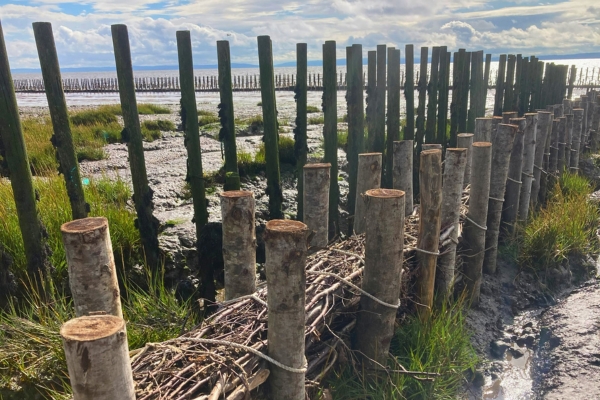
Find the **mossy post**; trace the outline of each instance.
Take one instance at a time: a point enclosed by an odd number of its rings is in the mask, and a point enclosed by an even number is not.
[[[42,283],[50,271],[49,252],[46,242],[47,233],[39,217],[36,202],[36,195],[33,185],[29,161],[22,129],[19,114],[2,28],[0,23],[0,152],[8,169],[12,189],[27,262],[27,271],[42,292],[44,287]]]
[[[509,161],[509,165],[504,196],[504,203],[501,212],[502,230],[504,234],[508,235],[512,234],[517,219],[522,181],[521,182],[522,173],[523,157],[524,139],[526,123],[526,118],[516,118],[510,120],[510,123],[518,127],[512,146]]]
[[[304,195],[303,168],[307,161],[308,148],[307,143],[307,43],[299,43],[296,45],[297,61],[297,77],[295,90],[296,110],[296,116],[294,132],[294,152],[296,160],[296,168],[297,188],[298,192],[297,199],[297,215],[296,219],[302,221],[304,213]]]
[[[381,183],[382,157],[382,153],[361,153],[358,158],[358,164],[357,185],[353,225],[355,234],[361,234],[365,232],[366,223],[365,219],[366,211],[366,205],[364,195],[368,190],[380,188]]]
[[[504,86],[506,67],[507,58],[505,54],[501,54],[499,58],[498,74],[497,76],[495,92],[494,112],[493,115],[496,116],[501,116],[503,109]]]
[[[385,167],[385,171],[383,179],[383,186],[386,188],[392,188],[393,184],[394,142],[400,140],[400,51],[390,47],[388,50],[388,91],[387,114],[387,129]]]
[[[141,241],[144,249],[146,261],[150,268],[156,270],[159,266],[158,220],[153,216],[153,193],[148,184],[141,131],[136,99],[127,26],[119,24],[111,26],[121,105],[122,113],[125,126],[122,133],[122,140],[127,144],[129,160],[133,186],[133,198],[137,216],[136,225],[140,233]]]
[[[324,139],[324,162],[331,164],[330,175],[329,204],[329,237],[332,238],[339,232],[339,215],[338,211],[339,199],[338,173],[337,140],[337,97],[336,66],[336,41],[326,41],[323,47],[323,101],[324,123],[323,133]]]
[[[544,170],[544,157],[549,139],[549,135],[552,124],[552,113],[545,111],[539,111],[537,114],[538,121],[536,131],[536,142],[534,159],[533,172],[534,177],[533,179],[530,197],[531,204],[535,206],[538,202],[538,198],[540,191],[542,180],[546,180],[547,171]]]
[[[237,163],[236,138],[232,87],[231,68],[231,63],[229,41],[220,39],[217,43],[218,71],[218,82],[220,95],[219,114],[221,125],[221,129],[219,133],[219,140],[223,143],[224,147],[226,181],[224,187],[224,191],[240,190],[240,180]]]
[[[418,104],[416,122],[416,142],[413,172],[413,187],[415,195],[419,193],[419,177],[418,175],[421,149],[425,138],[425,111],[427,96],[427,78],[428,56],[428,47],[421,47],[420,64],[420,69],[418,83]]]
[[[365,192],[366,212],[367,221],[365,239],[365,266],[363,278],[362,289],[386,304],[381,304],[362,294],[360,300],[360,311],[357,316],[355,347],[363,357],[363,364],[366,368],[377,370],[385,366],[388,358],[390,343],[394,335],[394,330],[397,308],[401,292],[402,268],[403,263],[404,221],[405,216],[404,205],[405,193],[399,190],[383,189],[374,189]]]
[[[485,251],[486,231],[486,222],[488,211],[488,200],[490,188],[490,182],[492,158],[492,144],[488,142],[475,142],[472,147],[473,155],[473,170],[471,184],[469,206],[463,230],[463,242],[464,278],[467,295],[472,305],[477,305],[479,300]]]
[[[421,184],[420,197],[420,213],[417,246],[417,259],[418,265],[417,269],[416,298],[418,312],[423,316],[430,314],[433,305],[436,268],[437,260],[439,256],[439,245],[441,221],[442,193],[442,151],[438,149],[421,151],[421,158],[419,176]]]
[[[273,67],[272,44],[270,37],[265,35],[257,37],[258,47],[262,108],[264,131],[266,165],[267,183],[267,188],[266,192],[269,197],[269,217],[272,219],[279,219],[283,217],[282,208],[283,197],[280,180],[280,172],[278,142],[278,127]]]
[[[349,190],[347,198],[348,210],[353,215],[356,203],[358,165],[359,155],[364,149],[364,118],[363,85],[362,45],[356,44],[351,47],[347,47],[347,64],[348,68],[347,87],[348,132],[348,149],[347,156],[349,176]],[[348,225],[348,234],[351,235],[353,231],[353,223],[351,219]]]
[[[441,47],[432,47],[431,75],[429,83],[427,87],[428,91],[427,117],[426,121],[425,138],[425,143],[437,143],[436,126],[436,121],[438,94],[438,82],[440,62]]]
[[[414,100],[414,46],[408,43],[405,47],[405,74],[404,93],[406,104],[406,124],[403,137],[404,140],[414,140],[415,131]]]
[[[304,201],[305,205],[303,219],[309,230],[314,233],[310,243],[311,247],[320,248],[326,248],[329,240],[328,233],[328,215],[329,211],[328,207],[330,184],[331,179],[330,174],[331,165],[328,163],[316,163],[312,164],[306,164],[303,169],[303,174],[304,186],[306,190],[304,193]]]
[[[522,183],[520,197],[519,201],[518,218],[523,221],[527,220],[529,213],[531,194],[534,177],[534,164],[535,150],[537,142],[538,113],[526,113],[525,115],[526,123],[524,133],[523,162],[522,167],[522,175],[521,179]],[[545,145],[545,142],[540,145]]]
[[[405,192],[405,206],[406,216],[411,215],[413,211],[413,140],[403,140],[401,141],[394,142],[393,157],[393,189],[401,190]]]
[[[366,92],[367,96],[366,99],[366,117],[368,136],[367,134],[368,143],[365,150],[370,151],[374,151],[376,134],[376,110],[377,96],[376,92],[377,88],[377,51],[368,51],[367,84]]]
[[[56,150],[56,155],[59,166],[59,174],[63,174],[72,212],[72,219],[79,219],[87,217],[88,209],[84,196],[76,153],[74,148],[70,125],[66,102],[63,90],[60,69],[51,24],[47,22],[34,22],[33,28],[48,104],[54,132],[51,141]]]

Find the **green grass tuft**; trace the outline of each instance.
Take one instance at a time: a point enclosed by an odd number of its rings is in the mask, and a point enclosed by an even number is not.
[[[215,112],[201,109],[200,108],[197,112],[198,116],[212,116],[217,114]]]
[[[73,125],[84,126],[98,125],[101,124],[105,125],[110,124],[118,122],[115,114],[106,109],[98,108],[100,109],[96,109],[81,111],[73,114],[70,119]]]
[[[138,109],[138,114],[142,115],[165,114],[170,114],[171,112],[168,108],[155,104],[141,103],[137,105]],[[112,104],[98,107],[98,110],[108,112],[114,115],[122,115],[122,110],[120,104]]]
[[[321,112],[321,109],[315,106],[311,105],[307,105],[307,113],[316,113]]]
[[[211,113],[209,114],[201,115],[199,119],[199,126],[205,126],[211,124],[220,123],[220,121],[216,113]]]
[[[169,120],[165,120],[160,119],[158,120],[144,121],[141,125],[149,130],[170,131],[175,131],[176,129],[175,124]]]
[[[317,117],[309,117],[307,121],[308,125],[313,125],[324,124],[324,116],[319,116]]]

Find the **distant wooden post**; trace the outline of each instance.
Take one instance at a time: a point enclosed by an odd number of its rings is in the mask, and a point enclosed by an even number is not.
[[[438,80],[439,84],[438,103],[437,128],[437,142],[442,144],[444,150],[447,146],[449,141],[447,136],[448,126],[447,121],[448,114],[449,78],[450,54],[447,50],[447,46],[441,46],[439,74]]]
[[[280,180],[279,152],[278,145],[278,129],[274,77],[273,68],[272,45],[271,40],[269,36],[258,36],[257,40],[258,44],[259,63],[260,73],[260,83],[265,143],[267,186],[267,194],[269,197],[269,217],[272,219],[278,219],[283,217],[282,208],[283,197]]]
[[[467,159],[464,174],[463,184],[465,188],[471,182],[472,166],[472,147],[474,140],[474,134],[468,133],[462,133],[458,135],[458,141],[457,148],[467,148]]]
[[[388,50],[388,91],[387,114],[387,128],[386,147],[385,168],[383,180],[383,186],[389,188],[393,188],[393,180],[394,142],[400,140],[400,51],[390,47]]]
[[[118,317],[123,318],[121,306],[119,286],[107,218],[102,217],[80,219],[65,223],[61,227],[63,244],[65,249],[69,280],[75,311],[77,317],[85,316],[92,312],[103,312]]]
[[[429,314],[433,305],[434,295],[434,286],[437,260],[439,255],[439,246],[442,198],[442,183],[441,150],[428,150],[421,152],[421,159],[419,175],[421,184],[420,197],[420,212],[417,248],[417,258],[418,262],[417,273],[417,283],[416,294],[418,311],[423,316]]]
[[[393,171],[393,189],[405,191],[405,206],[406,216],[411,215],[413,211],[413,140],[403,140],[394,143],[393,160],[394,158]]]
[[[534,206],[538,204],[541,191],[542,185],[546,185],[548,171],[545,161],[546,153],[549,157],[550,133],[552,126],[552,113],[545,111],[538,111],[538,122],[536,132],[536,143],[534,161],[534,180],[533,180],[530,200]]]
[[[69,320],[60,329],[70,381],[73,392],[73,400],[135,400],[135,388],[129,355],[127,335],[125,322],[122,318],[111,315],[96,315],[92,316],[84,316]]]
[[[360,311],[357,315],[356,342],[357,349],[363,356],[365,366],[372,369],[379,369],[386,364],[388,356],[390,343],[394,334],[395,319],[400,296],[402,275],[404,222],[405,213],[404,208],[404,192],[398,190],[384,189],[373,189],[365,193],[367,207],[366,212],[367,219],[365,249],[365,267],[363,275],[362,289],[379,300],[382,304],[362,294],[360,301]]]
[[[505,90],[503,111],[515,111],[512,109],[513,103],[514,92],[513,94],[514,87],[514,79],[516,59],[515,55],[509,54],[508,57],[508,64],[507,68],[506,79],[504,87]]]
[[[531,195],[533,180],[535,179],[534,170],[534,165],[535,149],[538,142],[537,136],[538,128],[538,113],[525,113],[526,124],[524,134],[523,162],[522,167],[522,183],[519,204],[518,216],[521,221],[526,221],[528,217],[531,204]],[[540,144],[540,146],[544,146],[545,142]]]
[[[286,366],[298,369],[306,368],[305,349],[305,304],[306,274],[305,269],[307,250],[308,229],[305,224],[298,221],[284,220],[274,220],[267,222],[265,231],[266,267],[267,286],[269,290],[268,303],[268,350],[269,356]],[[269,380],[270,392],[273,399],[305,400],[305,373],[287,371],[275,365],[269,364],[270,373]]]
[[[459,102],[458,125],[458,132],[467,132],[468,107],[469,95],[469,87],[472,83],[470,79],[470,70],[471,60],[473,53],[469,52],[465,52],[464,49],[459,49],[459,53],[463,54],[462,72],[462,76],[461,81],[463,88]]]
[[[115,59],[119,84],[119,91],[121,106],[125,128],[122,133],[122,140],[127,143],[128,153],[133,186],[133,198],[137,216],[137,227],[140,232],[141,241],[143,245],[147,264],[153,269],[157,269],[159,265],[158,221],[153,214],[153,193],[148,184],[145,162],[143,144],[135,92],[130,49],[127,26],[118,24],[111,26]]]
[[[307,143],[307,43],[299,43],[296,45],[297,61],[297,76],[295,89],[296,109],[296,115],[294,133],[294,152],[296,160],[296,168],[297,188],[298,192],[297,199],[297,214],[296,219],[302,221],[304,213],[304,189],[303,168],[307,161],[308,148]],[[353,167],[349,160],[350,169]]]
[[[414,140],[415,131],[414,102],[414,46],[408,43],[405,47],[405,74],[404,93],[406,101],[406,124],[403,139],[406,140]]]
[[[438,82],[440,62],[441,47],[432,47],[432,59],[430,67],[430,81],[427,87],[428,91],[427,118],[426,122],[425,135],[426,137],[425,142],[429,144],[437,142],[436,127],[437,104],[438,100]]]
[[[48,275],[50,266],[49,259],[49,253],[45,237],[45,229],[39,217],[36,201],[36,195],[33,185],[29,161],[22,129],[19,114],[2,28],[0,23],[0,148],[3,157],[7,164],[14,199],[27,262],[27,271],[37,285],[42,294],[44,286],[42,282]]]
[[[470,98],[466,131],[469,132],[474,132],[475,124],[475,119],[478,113],[481,91],[480,87],[482,79],[482,66],[479,57],[480,52],[473,52],[471,55],[471,75]]]
[[[491,118],[479,117],[475,119],[474,142],[490,142],[492,137],[492,123],[493,119]]]
[[[459,101],[462,88],[461,80],[462,76],[460,72],[462,71],[462,53],[454,52],[454,55],[452,67],[452,98],[450,106],[450,134],[449,147],[456,147],[457,143],[458,125],[458,117],[460,101]]]
[[[581,139],[583,130],[584,109],[578,108],[573,110],[574,117],[573,128],[572,147],[571,151],[572,153],[570,161],[570,172],[574,174],[578,174],[579,160],[580,156],[579,152]]]
[[[521,182],[522,173],[523,157],[524,139],[526,124],[526,118],[515,118],[510,120],[511,124],[518,127],[512,146],[512,149],[508,160],[508,172],[504,197],[504,204],[501,210],[502,231],[509,235],[514,231],[514,225],[516,221],[518,213],[519,203],[522,181]]]
[[[306,164],[304,167],[304,186],[306,190],[304,193],[304,200],[305,206],[303,220],[310,231],[315,232],[310,244],[314,247],[319,248],[323,248],[327,247],[328,241],[328,226],[326,221],[329,221],[328,215],[329,211],[328,207],[329,201],[330,177],[330,171],[331,165],[328,163],[317,163],[313,164]]]
[[[365,151],[374,151],[376,134],[376,110],[377,96],[376,92],[377,88],[377,51],[368,51],[368,72],[367,70],[368,77],[366,91],[366,118],[368,135],[367,137],[368,141]]]
[[[377,79],[375,95],[374,128],[374,132],[373,151],[385,154],[385,114],[386,92],[387,85],[386,72],[386,60],[387,52],[386,45],[377,45]]]
[[[371,189],[376,189],[380,188],[381,181],[382,159],[382,153],[364,153],[359,155],[358,160],[357,187],[355,204],[354,221],[354,233],[359,234],[364,233],[366,228],[366,223],[365,219],[366,207],[365,201],[363,197],[365,192]]]
[[[566,148],[567,126],[567,117],[559,117],[558,134],[558,153],[557,158],[558,156],[557,168],[559,176],[563,173],[566,163]]]
[[[46,22],[34,22],[33,28],[44,81],[44,85],[54,132],[51,142],[56,149],[56,154],[59,167],[59,173],[63,174],[72,212],[72,219],[78,219],[87,217],[89,205],[86,204],[79,169],[77,158],[73,142],[66,102],[63,90],[59,64],[51,24]]]
[[[420,69],[418,83],[418,105],[416,121],[416,142],[414,162],[413,173],[413,189],[415,194],[419,194],[419,179],[418,175],[421,149],[425,138],[425,110],[427,90],[428,47],[421,47],[420,64]]]

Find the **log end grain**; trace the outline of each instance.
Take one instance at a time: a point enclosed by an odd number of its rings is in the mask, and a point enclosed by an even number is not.
[[[231,191],[225,191],[221,193],[220,192],[220,197],[230,198],[234,198],[253,197],[253,192],[249,191],[237,190],[233,190]]]
[[[60,332],[61,336],[67,341],[88,342],[109,337],[125,328],[125,323],[123,319],[112,315],[95,315],[93,316],[83,316],[68,321],[61,327]]]
[[[105,230],[108,226],[108,222],[107,218],[103,217],[89,217],[87,218],[79,219],[65,223],[61,227],[61,232],[64,234],[79,234],[86,233],[98,230]]]
[[[289,220],[272,220],[266,223],[266,232],[281,233],[297,234],[306,232],[308,230],[307,226],[303,223],[299,221]]]
[[[403,197],[405,194],[405,192],[400,190],[392,189],[372,189],[365,192],[365,195],[369,197],[384,198],[390,198]]]
[[[331,165],[330,163],[310,163],[312,164],[307,164],[302,167],[306,170],[307,169],[328,169],[332,166]]]

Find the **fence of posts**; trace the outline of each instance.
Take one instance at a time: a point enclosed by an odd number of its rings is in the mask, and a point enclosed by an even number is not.
[[[308,148],[307,141],[307,43],[299,43],[296,45],[297,63],[297,80],[295,88],[296,114],[294,133],[294,153],[296,161],[297,192],[297,214],[296,219],[302,221],[304,213],[304,195],[303,168],[307,161]],[[349,159],[348,160],[351,170],[353,166]],[[356,162],[353,167],[356,168]]]
[[[464,174],[463,184],[465,188],[471,182],[472,166],[472,146],[474,142],[474,134],[468,133],[462,133],[458,135],[458,141],[457,148],[467,148],[467,159]]]
[[[504,100],[503,111],[512,111],[513,109],[514,84],[514,80],[516,59],[515,55],[509,54],[508,57],[506,74],[504,88]]]
[[[498,72],[497,75],[495,95],[494,110],[493,116],[501,116],[503,108],[504,86],[506,69],[507,57],[504,53],[499,58]]]
[[[438,116],[437,117],[437,142],[442,144],[444,150],[447,146],[448,142],[447,137],[447,126],[449,87],[450,65],[450,54],[447,50],[447,46],[442,46],[440,52],[439,75],[438,79],[439,83]]]
[[[86,204],[79,169],[76,153],[74,148],[66,102],[63,90],[60,69],[51,24],[46,22],[34,22],[33,28],[48,104],[54,132],[51,141],[56,150],[59,174],[63,174],[68,195],[73,219],[78,219],[87,217],[89,205]]]

